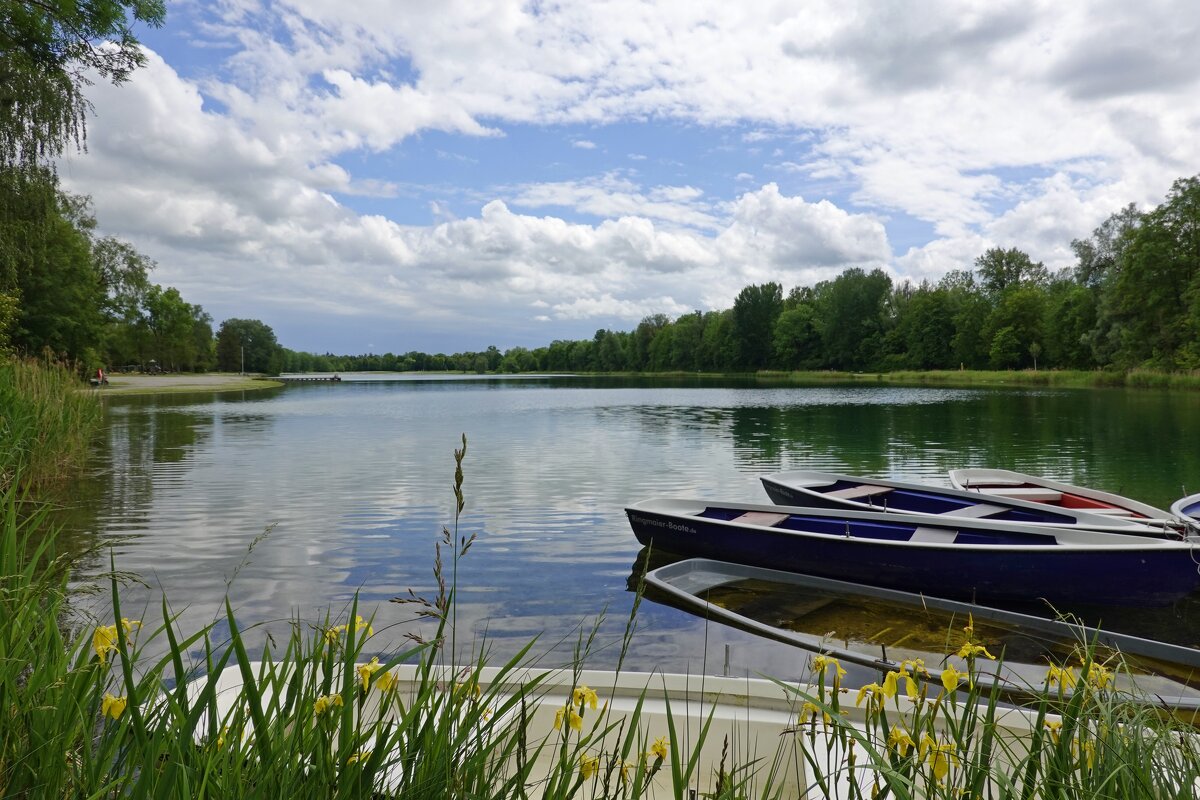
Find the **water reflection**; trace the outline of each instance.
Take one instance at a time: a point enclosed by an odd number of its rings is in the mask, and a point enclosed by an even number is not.
[[[796,388],[749,380],[564,378],[346,381],[338,385],[308,384],[240,395],[177,395],[158,398],[109,398],[108,427],[95,455],[89,481],[74,494],[64,521],[77,538],[109,544],[120,568],[141,574],[151,588],[131,588],[126,605],[156,607],[164,590],[189,631],[219,615],[226,592],[244,622],[320,618],[325,608],[343,609],[358,591],[364,604],[377,609],[376,629],[396,635],[422,629],[411,608],[386,602],[409,591],[434,593],[433,549],[443,524],[452,524],[452,452],[464,430],[469,436],[462,534],[479,533],[479,541],[459,566],[459,627],[468,646],[484,639],[497,655],[510,654],[534,636],[565,659],[581,628],[605,611],[597,666],[614,662],[633,597],[624,590],[638,547],[625,521],[623,506],[654,495],[765,499],[757,476],[784,469],[823,469],[946,483],[946,468],[983,464],[1049,474],[1126,492],[1160,505],[1174,500],[1182,476],[1200,473],[1192,442],[1200,436],[1200,410],[1191,395],[1156,393],[914,389],[870,386]],[[733,670],[799,675],[804,660],[789,649],[653,604],[644,604],[628,665],[683,670],[701,664],[720,670],[725,643],[732,644]],[[1150,618],[1128,611],[1124,624],[1200,641],[1194,602]],[[106,556],[91,567],[96,574],[107,568]]]

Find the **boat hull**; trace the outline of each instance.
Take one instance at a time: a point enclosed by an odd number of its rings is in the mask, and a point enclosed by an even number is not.
[[[1194,591],[1200,582],[1189,545],[1148,539],[1145,546],[1066,546],[1055,544],[1053,535],[1040,545],[1028,533],[1011,544],[919,543],[859,536],[857,530],[866,525],[884,529],[893,518],[900,537],[904,528],[925,527],[905,522],[905,517],[780,507],[774,509],[790,512],[789,529],[746,524],[652,508],[653,501],[626,509],[630,524],[639,542],[660,551],[716,559],[937,596],[980,601],[1029,601],[1041,598],[1053,604],[1165,606]],[[847,537],[831,532],[843,524],[855,533]],[[957,528],[969,538],[973,526]],[[701,509],[719,505],[695,502]],[[794,529],[808,524],[812,531]],[[1117,534],[1094,534],[1106,538]]]

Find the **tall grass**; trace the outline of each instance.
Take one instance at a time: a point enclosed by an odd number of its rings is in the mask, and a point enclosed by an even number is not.
[[[22,484],[34,488],[66,479],[84,463],[89,443],[101,424],[101,410],[96,398],[83,391],[81,382],[70,366],[46,360],[0,357],[0,490],[8,488],[20,474]]]

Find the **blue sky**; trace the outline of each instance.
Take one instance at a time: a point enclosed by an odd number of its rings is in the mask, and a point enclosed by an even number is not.
[[[617,0],[570,4],[488,1],[427,3],[225,0],[171,2],[165,28],[142,32],[148,64],[123,86],[94,85],[88,152],[66,158],[59,169],[69,190],[92,195],[101,230],[128,240],[158,263],[155,281],[177,287],[216,318],[253,317],[269,323],[289,348],[333,352],[438,351],[543,345],[554,339],[589,337],[597,328],[632,329],[644,315],[728,307],[742,286],[773,280],[788,288],[831,278],[848,267],[882,268],[896,280],[935,280],[993,246],[1019,247],[1054,268],[1071,265],[1070,245],[1125,204],[1158,204],[1174,179],[1197,173],[1200,162],[1200,7],[1186,2],[912,2],[652,3]]]

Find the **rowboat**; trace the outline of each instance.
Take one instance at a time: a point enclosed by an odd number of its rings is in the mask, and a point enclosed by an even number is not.
[[[879,673],[898,670],[900,663],[919,659],[928,664],[940,663],[960,642],[954,635],[971,619],[975,636],[1004,661],[981,664],[978,679],[1010,699],[1019,700],[1044,679],[1047,663],[1066,663],[1086,643],[1099,661],[1119,651],[1128,670],[1121,673],[1119,688],[1137,696],[1153,697],[1170,708],[1200,711],[1200,649],[1089,627],[1070,618],[1053,618],[930,596],[709,559],[691,558],[651,569],[644,576],[647,599],[672,605],[695,615]]]
[[[625,509],[637,541],[658,551],[723,560],[944,597],[990,601],[1018,601],[1042,598],[1052,603],[1167,605],[1200,587],[1200,576],[1188,541],[970,519],[954,519],[933,515],[906,515],[684,499],[650,499]]]
[[[861,757],[855,770],[853,748],[828,725],[818,724],[810,701],[834,702],[828,690],[813,684],[689,674],[491,668],[446,666],[423,678],[417,665],[402,665],[391,670],[390,705],[380,708],[379,692],[371,691],[352,713],[358,720],[379,720],[383,731],[401,731],[419,714],[421,728],[411,736],[435,738],[443,725],[453,739],[456,762],[486,762],[497,786],[518,783],[515,794],[532,796],[552,793],[548,787],[561,786],[577,797],[624,796],[639,769],[645,777],[657,754],[645,751],[661,742],[668,754],[637,796],[650,799],[718,796],[732,781],[746,784],[748,794],[810,800],[867,795],[875,781],[886,782]],[[390,752],[368,730],[361,756],[378,796],[404,796],[406,790],[432,790],[413,779],[414,760],[422,758],[419,742],[409,743],[402,732]],[[188,685],[191,698],[214,697],[215,716],[208,728],[219,731],[249,702],[241,667],[229,667],[211,678],[200,678]],[[988,729],[1004,747],[1018,747],[1044,726],[1043,719],[1030,711],[991,708],[996,723]],[[887,732],[872,715],[871,704],[855,705],[842,697],[837,724],[854,729],[853,737],[885,750]],[[272,693],[319,691],[279,674],[259,682],[254,692],[269,709],[285,708]],[[901,694],[888,706],[889,722],[916,731],[919,716],[928,727],[929,710]],[[929,732],[942,741],[961,740],[950,726],[957,717],[948,713]],[[564,708],[584,711],[578,733],[562,721]],[[577,698],[579,689],[595,692],[597,706],[584,708]],[[273,674],[257,661],[246,664],[252,675]],[[822,765],[820,780],[811,765]],[[252,747],[249,734],[241,746]],[[455,691],[469,685],[470,694]],[[979,706],[980,718],[990,710]],[[360,735],[361,722],[351,726]]]
[[[1047,504],[1058,508],[1083,510],[1093,514],[1144,520],[1159,524],[1176,522],[1176,516],[1165,510],[1115,494],[1003,469],[972,469],[951,470],[948,474],[955,488],[1000,497],[1018,499]]]
[[[1200,494],[1194,494],[1183,498],[1172,504],[1171,511],[1178,519],[1189,521],[1194,525],[1200,525]]]
[[[1150,527],[1131,517],[1114,517],[1024,500],[932,486],[924,484],[812,471],[795,471],[761,477],[761,481],[770,499],[777,504],[793,506],[927,514],[966,519],[981,519],[1055,526],[1075,526],[1096,531],[1111,531],[1135,534],[1163,535],[1162,527]]]

